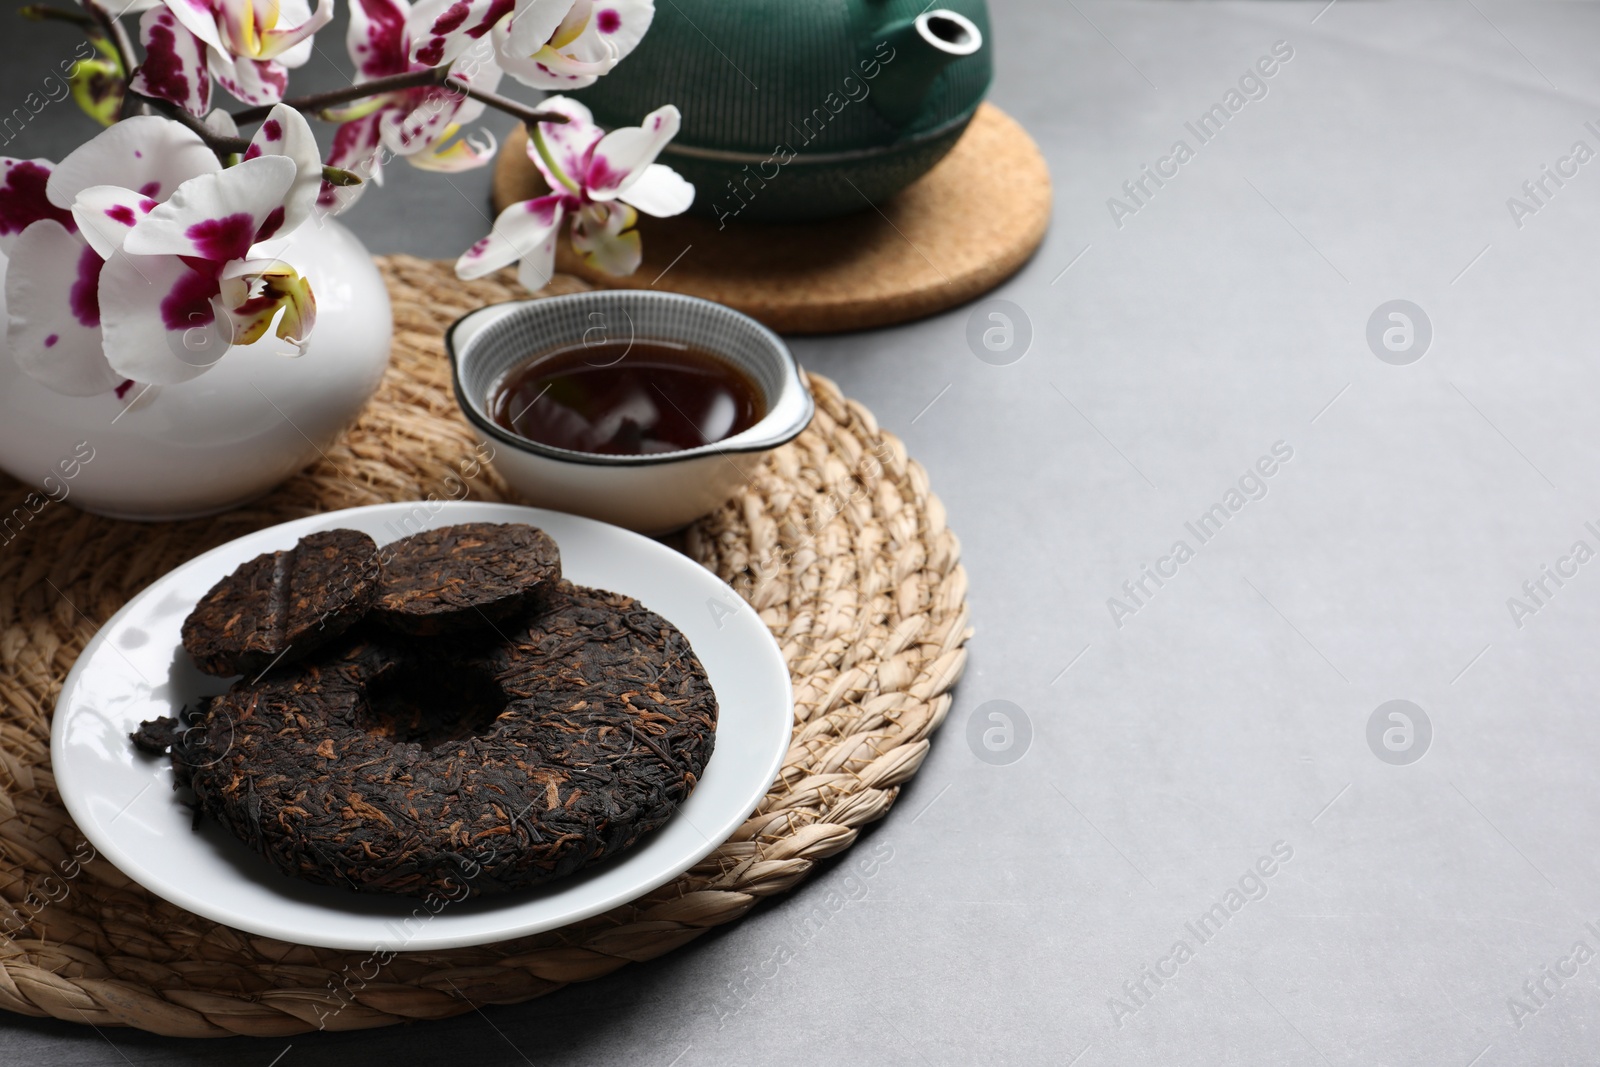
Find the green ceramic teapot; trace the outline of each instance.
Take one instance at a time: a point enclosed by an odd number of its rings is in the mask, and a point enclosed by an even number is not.
[[[901,189],[931,168],[957,141],[988,89],[992,76],[985,0],[933,0],[946,6],[934,8],[923,0],[668,0],[657,5],[650,31],[617,73],[575,93],[605,127],[636,125],[650,109],[665,101],[676,104],[683,116],[681,132],[660,158],[696,185],[695,213],[722,221],[796,221],[834,216],[864,209]]]

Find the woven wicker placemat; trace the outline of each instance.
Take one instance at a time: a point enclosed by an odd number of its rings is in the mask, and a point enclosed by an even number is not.
[[[441,342],[442,327],[471,307],[525,295],[508,275],[460,284],[447,266],[404,256],[379,259],[393,296],[397,332],[391,369],[358,423],[321,461],[251,506],[206,519],[160,525],[113,521],[52,503],[0,548],[0,934],[0,1009],[180,1036],[287,1035],[314,1029],[347,1030],[456,1015],[487,1003],[517,1003],[670,951],[804,880],[817,861],[849,847],[861,826],[883,816],[923,760],[963,668],[969,631],[958,545],[921,468],[866,410],[826,379],[812,375],[817,418],[802,436],[767,459],[732,501],[685,532],[680,547],[728,582],[759,611],[781,645],[796,687],[795,736],[779,777],[761,804],[732,838],[676,881],[626,906],[557,931],[477,948],[382,956],[292,945],[220,926],[152,896],[90,851],[56,795],[49,762],[50,716],[62,681],[89,637],[133,594],[181,562],[241,534],[296,517],[351,506],[449,495],[459,463],[475,443],[452,398]],[[470,483],[472,499],[508,499],[492,469]],[[19,506],[28,489],[0,474],[0,516]],[[547,293],[588,288],[564,276]]]
[[[1020,124],[992,104],[984,103],[952,150],[927,174],[875,208],[863,199],[862,211],[842,217],[794,224],[764,224],[735,219],[723,226],[715,220],[686,215],[665,219],[639,217],[645,259],[634,275],[616,278],[588,268],[565,241],[557,242],[557,266],[599,285],[624,288],[658,288],[727,303],[782,333],[823,333],[879,327],[921,318],[964,303],[998,286],[1028,260],[1045,236],[1053,206],[1049,170],[1038,147]],[[544,193],[548,187],[526,156],[526,136],[520,125],[507,139],[495,167],[494,198],[497,208]]]

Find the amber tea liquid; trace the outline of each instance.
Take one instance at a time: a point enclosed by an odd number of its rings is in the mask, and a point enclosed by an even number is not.
[[[496,424],[531,441],[574,451],[615,455],[647,455],[695,448],[734,436],[758,422],[766,414],[762,390],[746,372],[709,350],[671,341],[637,340],[626,342],[575,343],[534,354],[508,372],[492,390],[490,413]]]

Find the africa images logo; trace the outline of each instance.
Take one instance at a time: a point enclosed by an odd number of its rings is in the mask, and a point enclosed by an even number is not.
[[[1125,220],[1142,210],[1159,190],[1181,173],[1181,168],[1195,158],[1199,149],[1218,137],[1226,125],[1251,102],[1265,99],[1269,92],[1269,82],[1294,56],[1294,48],[1285,40],[1278,40],[1272,47],[1269,55],[1263,55],[1237,79],[1237,87],[1230,87],[1219,102],[1213,104],[1193,121],[1185,121],[1184,128],[1196,141],[1192,146],[1187,136],[1177,139],[1166,154],[1157,159],[1154,165],[1144,164],[1139,174],[1123,183],[1122,189],[1125,199],[1114,196],[1107,199],[1106,203],[1111,219],[1119,230],[1125,225]]]
[[[1280,839],[1270,846],[1270,855],[1262,855],[1208,908],[1183,926],[1187,936],[1176,939],[1168,952],[1142,968],[1136,976],[1123,982],[1120,997],[1113,995],[1106,999],[1114,1030],[1122,1028],[1126,1021],[1150,1003],[1162,987],[1179,976],[1181,968],[1198,954],[1199,950],[1216,939],[1227,924],[1249,904],[1265,899],[1270,891],[1270,879],[1293,858],[1295,851],[1290,843]]]
[[[1294,455],[1294,448],[1282,439],[1271,445],[1270,454],[1262,455],[1222,494],[1221,498],[1184,525],[1185,532],[1195,541],[1192,546],[1188,537],[1181,537],[1174,542],[1167,554],[1142,567],[1139,576],[1124,582],[1121,589],[1123,596],[1107,597],[1106,606],[1116,628],[1121,629],[1126,621],[1144,608],[1168,581],[1177,577],[1182,566],[1194,558],[1198,549],[1213,540],[1230,520],[1250,503],[1264,499],[1270,491],[1269,481]]]

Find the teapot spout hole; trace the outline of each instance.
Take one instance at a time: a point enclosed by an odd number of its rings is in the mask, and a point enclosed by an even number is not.
[[[972,54],[982,47],[983,40],[981,32],[971,20],[956,12],[945,9],[937,9],[922,13],[915,21],[918,33],[927,44],[951,56],[963,56]]]

